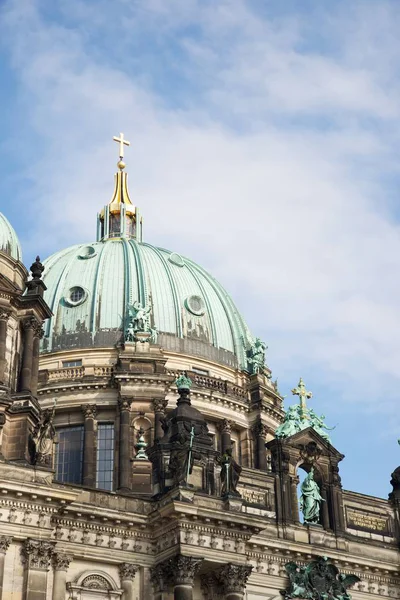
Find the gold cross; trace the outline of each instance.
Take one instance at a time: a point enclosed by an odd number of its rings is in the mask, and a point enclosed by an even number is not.
[[[306,418],[306,399],[310,399],[312,396],[312,392],[307,391],[304,382],[302,378],[301,377],[297,388],[292,389],[292,394],[294,395],[298,395],[300,400],[300,412],[303,419]]]
[[[114,135],[113,140],[119,143],[119,156],[121,160],[123,159],[124,155],[124,145],[129,146],[130,146],[130,142],[124,139],[124,134],[122,133],[120,133],[120,137],[119,138],[115,136]]]

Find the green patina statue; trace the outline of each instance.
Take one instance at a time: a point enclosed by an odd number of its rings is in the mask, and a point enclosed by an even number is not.
[[[351,600],[351,596],[348,591],[348,588],[362,580],[354,574],[348,575],[341,574],[336,566],[329,562],[328,557],[319,557],[305,566],[298,566],[295,562],[290,562],[284,565],[289,578],[289,586],[287,590],[282,590],[281,595],[287,600],[298,598],[306,600]]]
[[[151,306],[143,306],[139,301],[135,301],[133,304],[128,305],[125,321],[125,341],[129,342],[144,341],[143,337],[138,336],[137,334],[144,333],[149,335],[149,339],[151,343],[156,343],[157,339],[157,330],[151,327],[150,320]]]
[[[307,409],[306,400],[312,397],[312,393],[306,390],[304,382],[301,377],[298,387],[293,389],[292,393],[299,396],[300,401],[299,404],[290,406],[286,412],[283,423],[275,430],[275,437],[279,439],[286,438],[291,436],[306,428],[311,427],[325,440],[331,444],[330,436],[326,432],[335,429],[325,426],[325,415],[317,416],[313,409]]]
[[[320,520],[320,510],[321,504],[324,500],[321,495],[319,487],[314,478],[314,470],[312,466],[310,471],[304,480],[301,486],[300,509],[303,513],[305,524],[318,524]]]
[[[275,430],[275,437],[279,439],[289,437],[309,426],[307,423],[301,421],[299,411],[299,405],[293,405],[288,408],[285,415],[284,422]]]
[[[178,390],[183,389],[190,389],[192,385],[192,381],[187,376],[187,374],[188,373],[184,372],[176,379],[175,383],[177,387]]]
[[[263,374],[265,370],[265,354],[267,347],[265,343],[261,339],[257,337],[254,341],[247,353],[247,359],[249,367],[251,374]]]

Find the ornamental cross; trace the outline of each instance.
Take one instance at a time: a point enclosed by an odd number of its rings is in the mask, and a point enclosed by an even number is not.
[[[124,145],[129,146],[130,146],[130,142],[124,139],[124,134],[122,133],[120,133],[120,137],[119,138],[116,136],[113,137],[113,140],[119,143],[119,156],[121,160],[124,156]]]
[[[297,388],[292,389],[292,395],[298,395],[300,400],[300,412],[302,419],[306,418],[306,409],[307,411],[306,403],[306,399],[310,399],[312,396],[312,392],[307,391],[304,382],[301,377]]]

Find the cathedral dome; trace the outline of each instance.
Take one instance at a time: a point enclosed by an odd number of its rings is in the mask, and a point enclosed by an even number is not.
[[[22,255],[21,248],[19,240],[15,231],[9,222],[4,215],[0,212],[0,250],[8,254],[13,258],[18,261],[22,261]]]
[[[128,342],[151,340],[170,352],[199,357],[234,368],[248,371],[249,355],[253,341],[244,321],[224,288],[198,264],[176,253],[142,242],[142,221],[139,210],[130,199],[124,168],[122,138],[113,138],[121,142],[119,168],[115,176],[115,186],[111,201],[98,213],[96,242],[74,246],[56,253],[45,261],[44,282],[47,287],[45,300],[54,314],[47,322],[41,352],[51,352],[93,347],[108,348]]]
[[[137,302],[143,307],[149,307],[150,325],[157,333],[157,343],[171,351],[198,356],[243,369],[247,368],[246,351],[251,342],[251,337],[239,312],[222,286],[198,264],[176,253],[144,243],[132,238],[118,237],[87,244],[77,245],[56,253],[45,261],[44,281],[47,287],[45,298],[54,315],[47,321],[43,346],[44,352],[91,347],[107,347],[123,342],[126,318],[129,308]]]

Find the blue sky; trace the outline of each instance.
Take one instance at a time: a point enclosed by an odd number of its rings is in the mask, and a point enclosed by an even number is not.
[[[131,194],[145,216],[145,240],[191,257],[212,272],[230,291],[253,332],[268,342],[268,362],[289,405],[290,391],[301,375],[314,393],[313,408],[326,415],[328,424],[338,425],[332,435],[334,445],[346,455],[341,470],[344,488],[385,497],[390,490],[390,474],[400,463],[399,371],[400,359],[400,230],[399,190],[400,6],[397,0],[340,2],[199,0],[73,0],[54,2],[35,0],[0,0],[1,188],[0,208],[12,222],[21,238],[26,265],[38,252],[42,257],[71,244],[95,239],[96,212],[110,199],[117,153],[111,137],[123,130],[132,144],[126,155]]]

